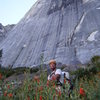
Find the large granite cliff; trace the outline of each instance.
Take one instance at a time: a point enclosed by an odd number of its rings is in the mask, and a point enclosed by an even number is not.
[[[13,67],[22,66],[30,66],[39,65],[41,62],[40,57],[42,53],[44,58],[44,63],[49,63],[47,62],[51,59],[55,59],[57,62],[61,62],[63,64],[69,64],[69,65],[73,64],[73,65],[81,63],[84,64],[90,61],[91,57],[95,55],[100,55],[100,0],[38,0],[26,14],[19,22],[10,32],[8,37],[0,44],[0,49],[3,49],[2,65],[6,67],[11,64]]]

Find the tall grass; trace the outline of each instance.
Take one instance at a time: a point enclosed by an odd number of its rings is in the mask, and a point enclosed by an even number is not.
[[[45,71],[41,68],[40,75],[36,75],[31,79],[29,78],[30,70],[29,68],[27,72],[26,70],[24,74],[25,75],[25,79],[23,83],[21,86],[17,86],[17,89],[15,85],[16,84],[12,84],[8,82],[4,83],[3,76],[1,73],[0,82],[0,87],[2,91],[2,93],[0,95],[0,100],[100,100],[100,68],[99,64],[100,64],[99,60],[97,61],[95,61],[95,60],[91,62],[86,69],[80,69],[74,72],[75,77],[76,76],[74,80],[72,80],[74,85],[74,88],[71,93],[69,98],[69,92],[68,94],[69,87],[70,87],[68,82],[64,83],[64,85],[65,89],[61,88],[59,91],[57,90],[56,81],[47,81],[47,72]]]

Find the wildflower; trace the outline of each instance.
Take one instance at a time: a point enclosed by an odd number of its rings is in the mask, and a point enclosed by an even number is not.
[[[52,84],[53,86],[54,89],[56,85],[55,84],[55,83]]]
[[[40,96],[40,100],[43,100],[43,98],[44,97]]]
[[[13,95],[14,94],[10,93],[8,95],[9,98],[13,97]]]
[[[53,95],[53,100],[55,100],[55,96],[56,97],[54,93]]]
[[[31,89],[31,85],[29,85],[28,88],[29,92]]]
[[[49,86],[49,82],[48,80],[46,85]]]
[[[43,90],[43,86],[40,86],[39,89],[39,91],[42,91]]]
[[[58,95],[61,96],[61,91],[60,92],[59,90]]]
[[[37,80],[38,85],[40,82],[40,80]]]
[[[36,100],[36,96],[35,95],[34,100]]]
[[[34,78],[34,82],[35,81],[39,84],[40,83],[39,76],[35,76]]]
[[[58,86],[56,88],[56,95],[61,96],[61,88],[62,87]]]
[[[7,85],[8,90],[10,87],[10,85]]]
[[[85,90],[84,92],[83,88],[80,88],[80,95],[85,96]]]
[[[30,100],[30,96],[27,96],[27,100]]]
[[[4,96],[7,96],[7,91],[5,91],[4,94]]]
[[[66,84],[66,79],[64,79],[64,84]]]
[[[2,78],[2,74],[0,72],[0,81]]]

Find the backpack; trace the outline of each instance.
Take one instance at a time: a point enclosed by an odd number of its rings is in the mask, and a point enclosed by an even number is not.
[[[67,79],[65,80],[69,80],[70,79],[69,74],[68,72],[62,71],[62,74],[65,76],[63,77]]]
[[[73,89],[73,85],[69,76],[69,72],[62,71],[62,75],[64,75],[63,77],[66,79],[66,80],[69,84],[70,85],[70,88],[71,90]],[[60,81],[57,82],[57,85],[60,85],[63,86],[63,84]],[[49,76],[49,78],[52,77],[53,74],[55,74],[55,72],[53,72]],[[63,80],[64,81],[64,80]],[[64,83],[64,82],[63,83]]]
[[[69,72],[67,72],[63,71],[62,74],[63,74],[65,79],[66,79],[66,82],[67,80],[70,86],[68,92],[69,98],[70,96],[70,95],[73,89],[73,85],[71,80],[69,76]]]

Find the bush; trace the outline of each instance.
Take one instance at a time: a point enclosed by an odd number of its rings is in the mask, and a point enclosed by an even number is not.
[[[30,71],[30,73],[35,73],[39,71],[39,68],[31,68]]]
[[[98,63],[100,63],[100,56],[95,56],[91,58],[91,62],[95,64]]]
[[[35,72],[39,71],[39,68],[30,68],[26,67],[28,68],[24,67],[20,67],[12,69],[13,68],[1,68],[0,66],[0,73],[7,78],[8,77],[14,74],[19,75],[20,74],[24,74],[24,72],[37,73]]]

